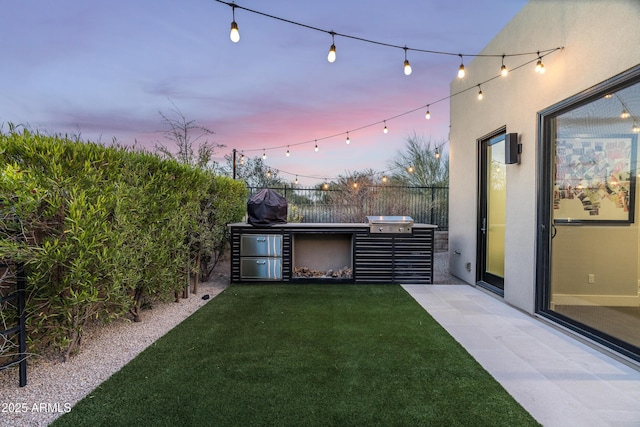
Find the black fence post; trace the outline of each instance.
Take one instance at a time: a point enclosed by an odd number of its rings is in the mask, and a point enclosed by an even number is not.
[[[24,264],[19,262],[17,265],[17,283],[18,301],[19,323],[19,383],[20,387],[26,386],[27,382],[26,339],[26,305],[25,296],[26,282]]]
[[[434,209],[435,199],[435,188],[433,187],[430,188],[431,192],[431,196],[430,211],[430,223],[433,224],[435,223],[434,219],[435,207]]]

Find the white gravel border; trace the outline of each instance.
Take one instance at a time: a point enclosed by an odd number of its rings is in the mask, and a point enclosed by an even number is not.
[[[85,333],[78,353],[70,357],[66,363],[34,358],[29,359],[27,369],[27,386],[19,388],[19,375],[17,366],[0,372],[0,427],[46,426],[63,414],[70,411],[75,404],[150,345],[212,299],[204,300],[201,297],[208,294],[211,299],[228,286],[228,275],[226,271],[210,282],[198,284],[198,294],[192,294],[176,303],[154,304],[152,309],[142,311],[142,322],[137,323],[125,320],[121,320],[96,328],[89,328]]]

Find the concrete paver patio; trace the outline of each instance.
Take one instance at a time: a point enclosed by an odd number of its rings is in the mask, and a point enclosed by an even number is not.
[[[640,371],[571,336],[540,319],[519,311],[481,289],[468,285],[404,285],[405,289],[537,420],[546,427],[591,426],[640,426]]]

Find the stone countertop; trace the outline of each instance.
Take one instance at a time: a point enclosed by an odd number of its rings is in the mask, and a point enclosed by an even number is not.
[[[246,222],[240,222],[238,223],[234,223],[228,224],[228,227],[243,227],[248,228],[263,229],[267,230],[271,228],[352,228],[356,227],[369,228],[371,224],[367,223],[292,223],[276,224],[269,226],[254,226]],[[437,228],[437,225],[430,224],[414,223],[411,228]]]

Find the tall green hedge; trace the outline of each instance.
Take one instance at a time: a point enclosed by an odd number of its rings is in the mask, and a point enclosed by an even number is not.
[[[226,224],[240,219],[244,213],[247,191],[242,183],[148,153],[49,136],[14,129],[0,136],[0,258],[26,262],[28,291],[27,312],[31,351],[37,351],[49,345],[65,352],[65,358],[76,348],[89,319],[109,320],[131,313],[137,318],[143,297],[169,298],[185,287],[200,258],[216,259],[216,251],[223,249],[227,239]]]

